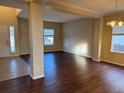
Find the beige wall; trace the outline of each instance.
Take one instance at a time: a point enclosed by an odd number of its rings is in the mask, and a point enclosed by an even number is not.
[[[80,55],[88,57],[92,57],[93,41],[94,24],[94,20],[90,19],[80,19],[80,20],[69,22],[63,24],[63,50],[69,52]]]
[[[28,23],[28,19],[20,18],[18,20],[19,34],[19,49],[20,55],[27,54],[31,53],[30,52],[29,45],[29,30]],[[62,24],[60,23],[48,22],[44,21],[44,28],[51,28],[55,30],[55,35],[54,39],[55,41],[55,45],[51,46],[44,46],[44,50],[45,52],[56,51],[61,51],[62,47]]]
[[[18,18],[18,24],[19,38],[19,54],[22,55],[26,54],[30,54],[30,48],[29,44],[30,46],[29,35],[29,26],[28,19]]]
[[[0,36],[3,36],[4,39],[2,39],[2,37],[0,42],[2,42],[4,43],[1,43],[0,48],[0,56],[2,57],[13,56],[18,55],[19,50],[18,45],[18,31],[17,20],[16,15],[17,17],[17,13],[16,9],[12,8],[4,7],[0,7],[0,23],[1,29],[0,27],[1,31],[5,32],[3,33],[4,34]],[[11,52],[10,54],[10,49],[9,38],[8,27],[10,26],[14,26],[15,27],[15,31],[16,45],[16,53],[12,54]],[[0,34],[2,34],[1,32]]]
[[[61,51],[62,47],[62,24],[60,23],[48,22],[44,22],[44,28],[50,28],[55,30],[55,34],[54,41],[55,39],[54,44],[53,46],[44,46],[44,48],[45,52],[54,51]]]
[[[108,19],[113,17],[118,16],[118,18],[123,19],[124,19],[124,14],[123,13],[119,13],[121,14],[118,14],[110,16],[105,16],[104,21],[103,37],[102,43],[102,47],[101,60],[103,60],[111,62],[117,64],[124,65],[124,54],[119,53],[115,53],[111,52],[111,42],[112,38],[111,40],[112,36],[112,28],[108,26],[106,26],[106,24],[104,23],[106,23]]]

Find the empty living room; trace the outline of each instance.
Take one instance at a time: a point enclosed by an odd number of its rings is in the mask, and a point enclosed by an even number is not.
[[[0,0],[0,93],[124,93],[124,30],[124,0]]]

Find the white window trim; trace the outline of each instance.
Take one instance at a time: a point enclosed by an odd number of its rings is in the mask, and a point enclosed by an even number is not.
[[[9,33],[9,43],[10,47],[9,45],[10,49],[10,53],[13,54],[15,54],[17,50],[16,47],[16,41],[15,39],[14,41],[15,45],[14,43],[15,47],[15,51],[13,51],[12,52],[11,47],[10,34],[10,27],[14,27],[14,39],[16,38],[15,35],[15,27],[11,25],[8,27]]]
[[[44,40],[43,41],[44,46],[53,46],[55,45],[55,30],[50,28],[46,28],[43,30],[48,29],[53,30],[54,31],[54,35],[44,35],[43,33],[43,37],[47,36],[45,37],[49,36],[47,37],[52,36],[53,36],[53,44],[47,45],[45,45]]]
[[[113,35],[118,36],[124,36],[124,33],[119,33],[113,34],[112,32],[111,41],[111,52],[114,53],[120,54],[124,54],[124,52],[118,51],[114,51],[113,49],[112,40],[112,36],[115,36]]]
[[[124,54],[124,52],[116,51],[111,50],[112,53]]]

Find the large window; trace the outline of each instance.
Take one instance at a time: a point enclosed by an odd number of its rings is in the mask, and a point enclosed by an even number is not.
[[[112,42],[111,51],[114,52],[120,53],[124,53],[124,26],[115,26],[114,28],[113,26],[112,37]]]
[[[9,30],[10,40],[10,47],[11,53],[15,53],[16,52],[15,39],[15,35],[14,26],[9,26]]]
[[[44,29],[44,45],[48,46],[53,45],[54,45],[54,29]]]

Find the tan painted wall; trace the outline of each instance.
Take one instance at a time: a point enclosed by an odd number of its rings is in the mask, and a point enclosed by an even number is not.
[[[107,19],[117,16],[119,17],[117,18],[124,19],[124,13],[119,13],[121,14],[118,14],[110,16],[105,16],[104,21],[103,34],[102,47],[101,60],[105,60],[116,64],[124,65],[124,54],[118,53],[112,53],[111,50],[111,42],[112,38],[111,40],[112,36],[112,28],[108,26],[105,25],[107,24],[105,24],[107,20]]]
[[[55,39],[54,43],[55,41],[55,45],[51,46],[44,46],[44,48],[45,52],[54,51],[61,51],[62,47],[62,24],[60,23],[48,22],[44,22],[44,28],[51,28],[55,30],[55,34],[54,41]]]
[[[19,54],[22,55],[26,54],[30,54],[30,47],[29,34],[29,24],[28,19],[18,18],[18,23],[19,37]]]
[[[0,54],[2,57],[11,56],[18,55],[19,50],[18,52],[19,48],[18,47],[18,31],[17,20],[16,15],[17,17],[17,13],[16,9],[10,8],[0,7],[0,22],[1,28],[4,28],[1,30],[4,30],[4,32],[8,33],[6,34],[7,36],[3,38],[7,38],[6,42],[5,40],[6,44],[7,45],[3,46],[3,49],[1,48],[3,50],[6,50],[1,52],[0,53],[3,53],[1,54]],[[10,26],[11,25],[15,27],[15,31],[16,45],[16,53],[12,54],[10,52],[9,46],[10,48],[9,43],[9,39],[8,26]],[[1,40],[0,42],[2,42]]]
[[[66,23],[63,24],[63,50],[69,52],[80,55],[88,57],[92,57],[93,41],[94,24],[94,20],[90,19],[81,19],[79,20]]]
[[[29,44],[29,30],[28,23],[28,19],[20,18],[18,20],[19,34],[19,46],[20,54],[23,54],[21,55],[25,54],[29,54],[30,53]],[[51,28],[55,30],[55,45],[51,46],[44,46],[44,50],[45,52],[56,51],[60,51],[62,48],[62,24],[61,23],[47,22],[44,21],[44,28]]]

